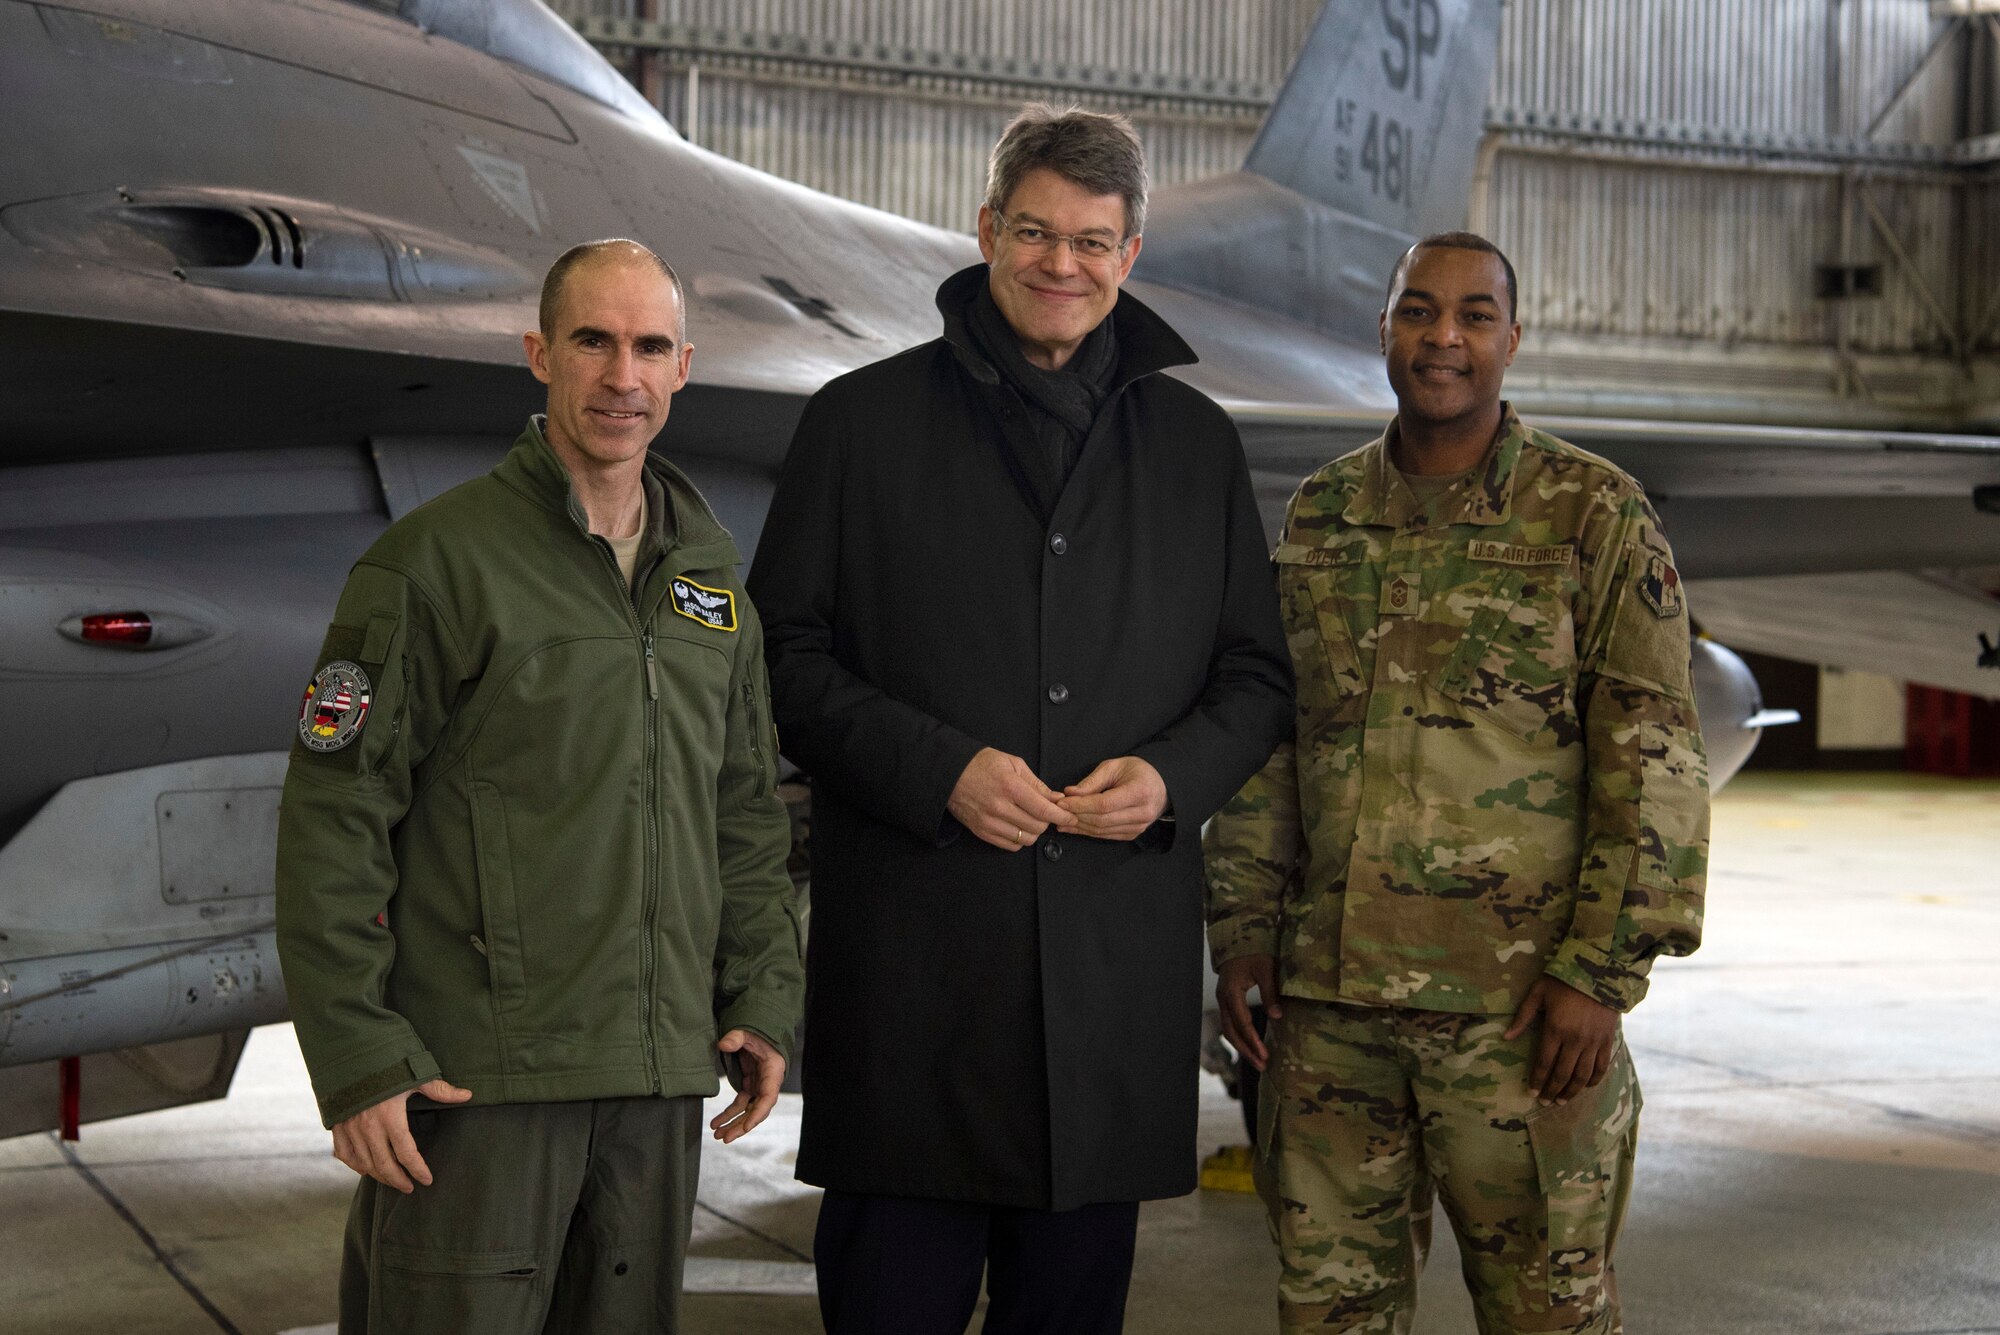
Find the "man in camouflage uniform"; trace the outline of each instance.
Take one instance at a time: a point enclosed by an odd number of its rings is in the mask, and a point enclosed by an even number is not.
[[[1628,1193],[1640,1097],[1618,1021],[1644,994],[1654,957],[1692,952],[1699,940],[1708,820],[1706,766],[1692,697],[1686,603],[1663,532],[1638,483],[1610,464],[1523,424],[1499,394],[1519,339],[1512,266],[1483,238],[1454,232],[1417,243],[1397,267],[1380,331],[1399,414],[1381,439],[1308,477],[1293,498],[1273,560],[1299,686],[1295,734],[1215,821],[1207,837],[1211,930],[1225,1030],[1264,1075],[1257,1174],[1281,1253],[1280,1310],[1284,1330],[1407,1332],[1436,1189],[1457,1232],[1481,1332],[1619,1331],[1611,1255]],[[1271,1019],[1268,1051],[1251,1025],[1244,994],[1258,985]]]

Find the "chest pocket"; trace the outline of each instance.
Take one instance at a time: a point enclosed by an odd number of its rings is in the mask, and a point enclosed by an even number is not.
[[[676,618],[663,609],[652,625],[660,689],[664,700],[670,692],[676,709],[691,707],[699,714],[712,714],[719,724],[726,704],[732,671],[735,634],[710,629]]]
[[[1301,707],[1325,711],[1335,723],[1358,722],[1366,713],[1369,683],[1353,633],[1349,610],[1356,605],[1374,606],[1379,581],[1364,544],[1315,547],[1280,543],[1273,555],[1290,651],[1300,685]]]
[[[1577,661],[1569,568],[1560,565],[1516,566],[1474,561],[1468,563],[1476,578],[1447,597],[1463,608],[1467,626],[1454,652],[1445,661],[1434,684],[1439,693],[1458,704],[1469,718],[1488,722],[1523,740],[1540,741],[1549,733],[1559,745],[1580,739],[1574,695]]]

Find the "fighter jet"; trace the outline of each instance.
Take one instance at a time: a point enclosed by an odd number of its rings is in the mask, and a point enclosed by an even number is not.
[[[9,113],[0,172],[0,716],[0,1136],[220,1095],[249,1029],[286,1015],[272,926],[276,803],[313,656],[350,563],[391,521],[497,460],[542,396],[519,351],[548,262],[578,240],[631,235],[668,256],[688,282],[695,372],[659,445],[690,471],[749,552],[799,408],[826,379],[936,335],[935,285],[978,256],[972,238],[817,194],[690,145],[553,12],[528,0],[0,0],[0,77]],[[1202,357],[1185,377],[1226,405],[1242,429],[1270,520],[1300,476],[1377,432],[1394,409],[1373,340],[1385,275],[1413,236],[1462,223],[1496,45],[1500,0],[1329,0],[1242,171],[1157,194],[1132,291],[1186,334]],[[1540,419],[1635,471],[1656,492],[1691,577],[1843,571],[1879,581],[1918,569],[2000,563],[2000,521],[1973,511],[1973,489],[2000,484],[2000,448],[1988,439]],[[1741,763],[1763,722],[1754,681],[1733,654],[1697,645],[1701,705],[1719,777]],[[1862,614],[1816,629],[1793,608],[1803,658],[1851,663],[1890,621]],[[1900,637],[1905,658],[1929,644],[1927,679],[1965,688],[1979,675],[1969,634]],[[1992,602],[1937,588],[1943,600],[1990,625]],[[1909,602],[1894,585],[1854,593],[1862,609]]]

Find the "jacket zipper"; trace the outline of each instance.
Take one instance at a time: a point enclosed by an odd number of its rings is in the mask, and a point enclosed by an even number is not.
[[[650,1090],[657,1095],[662,1089],[653,1029],[656,985],[655,939],[658,890],[657,883],[659,856],[657,749],[658,682],[652,630],[640,624],[634,599],[640,580],[628,586],[607,541],[590,534],[605,559],[632,626],[639,636],[647,696],[645,758],[645,784],[646,864],[642,885],[642,918],[641,929],[642,979],[640,1019]]]
[[[662,1089],[653,1034],[654,995],[656,987],[654,937],[658,893],[657,881],[659,853],[657,770],[658,692],[653,634],[649,627],[643,631],[644,662],[647,681],[646,784],[645,788],[647,863],[645,874],[642,925],[643,996],[646,1008],[643,1029],[649,1077],[654,1094]]]

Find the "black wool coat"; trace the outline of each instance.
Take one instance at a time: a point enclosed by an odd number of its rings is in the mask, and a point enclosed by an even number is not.
[[[831,381],[808,404],[791,447],[747,586],[764,622],[776,717],[784,751],[813,777],[812,897],[800,1179],[842,1190],[1048,1209],[1174,1196],[1193,1189],[1203,928],[1200,825],[1256,771],[1292,725],[1292,679],[1263,535],[1240,442],[1228,417],[1201,392],[1157,372],[1195,357],[1167,324],[1128,294],[1113,309],[1121,361],[1113,390],[1047,523],[1018,471],[1029,428],[1023,402],[974,348],[961,314],[988,272],[983,264],[949,278],[939,291],[945,337]],[[1052,788],[1076,782],[1106,757],[1140,755],[1164,776],[1174,818],[1133,843],[1050,833],[1022,852],[980,842],[947,814],[947,799],[969,760],[985,745],[1020,756]]]

